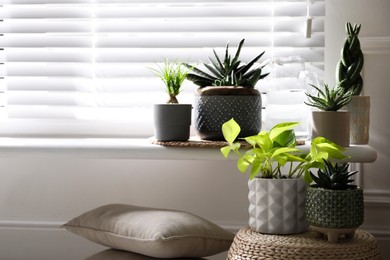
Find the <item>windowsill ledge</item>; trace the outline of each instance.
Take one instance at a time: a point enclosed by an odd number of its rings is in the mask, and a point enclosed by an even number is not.
[[[20,156],[37,157],[52,156],[73,158],[118,159],[144,159],[167,160],[226,160],[221,154],[218,148],[179,147],[168,147],[151,144],[149,139],[113,138],[0,138],[0,157],[16,157]],[[377,153],[374,149],[367,145],[352,145],[347,148],[346,154],[352,157],[347,161],[354,162],[361,162],[365,163],[374,162],[377,157]],[[309,151],[309,144],[299,146],[300,149]],[[236,160],[236,157],[231,156],[230,160]]]

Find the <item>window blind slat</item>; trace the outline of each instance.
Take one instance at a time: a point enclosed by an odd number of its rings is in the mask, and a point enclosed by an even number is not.
[[[233,51],[243,37],[246,41],[240,57],[246,62],[260,52],[266,51],[261,62],[276,57],[301,56],[306,62],[306,67],[322,75],[324,55],[324,28],[325,0],[306,1],[302,0],[251,0],[247,1],[231,0],[198,0],[65,0],[0,0],[0,88],[7,88],[7,110],[8,118],[0,127],[0,135],[105,135],[132,136],[153,134],[151,108],[153,104],[165,102],[166,96],[162,82],[152,74],[149,68],[158,66],[165,58],[197,64],[207,60],[213,49],[222,54],[228,41]],[[192,102],[192,94],[196,88],[191,82],[185,82],[183,92],[178,98],[184,102]],[[304,38],[304,32],[308,5],[313,21],[311,38]],[[118,130],[118,125],[126,130]]]

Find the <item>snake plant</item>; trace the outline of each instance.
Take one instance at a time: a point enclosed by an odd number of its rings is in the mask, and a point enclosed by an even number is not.
[[[344,43],[344,45],[341,51],[341,58],[337,65],[336,72],[336,78],[337,82],[345,81],[346,84],[342,86],[345,92],[352,91],[352,95],[360,95],[363,87],[363,80],[361,74],[360,74],[363,67],[364,61],[364,57],[360,47],[360,42],[358,36],[362,25],[354,24],[352,27],[351,23],[347,22],[346,27],[347,37]]]

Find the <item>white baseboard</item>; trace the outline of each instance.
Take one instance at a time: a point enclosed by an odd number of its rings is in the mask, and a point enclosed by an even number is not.
[[[49,220],[39,220],[31,219],[33,220],[23,219],[0,219],[0,229],[15,229],[19,230],[24,229],[29,230],[33,229],[38,230],[36,229],[45,230],[64,230],[60,227],[68,221],[63,221],[55,220],[57,221]],[[247,223],[242,223],[220,222],[216,222],[217,225],[234,233],[238,232],[239,229],[248,225]]]
[[[23,219],[24,220],[18,219],[0,219],[0,229],[19,229],[17,230],[24,229],[43,229],[41,230],[49,229],[53,230],[58,229],[56,230],[62,229],[61,227],[66,221],[41,220],[39,220],[31,219],[33,220]]]
[[[0,219],[0,234],[8,234],[7,237],[12,236],[14,240],[10,243],[17,243],[20,250],[27,250],[32,247],[40,249],[39,248],[42,244],[53,243],[52,255],[58,254],[56,250],[61,250],[64,246],[64,242],[67,246],[80,243],[78,250],[81,252],[76,252],[74,253],[85,253],[84,250],[92,253],[101,250],[97,245],[81,238],[72,235],[61,227],[66,221],[53,220],[17,219]],[[380,246],[383,256],[390,256],[390,252],[386,249],[390,247],[390,230],[379,227],[367,226],[362,226],[362,229],[366,230],[376,237]],[[241,228],[248,225],[247,223],[233,222],[228,223],[226,222],[220,222],[216,221],[215,223],[228,230],[235,233]],[[24,235],[20,234],[30,234],[28,237],[34,236],[35,233],[40,234],[36,241],[26,240]],[[32,252],[26,252],[29,256]],[[70,237],[74,237],[74,239],[69,239]],[[59,249],[57,248],[61,245]]]
[[[0,219],[0,229],[11,229],[19,230],[24,229],[29,230],[33,229],[38,230],[36,229],[43,230],[65,230],[61,226],[67,221],[51,220],[38,220],[34,219],[30,220],[26,219],[20,220],[22,219]],[[375,236],[386,240],[390,240],[390,230],[382,229],[380,227],[364,226],[364,230],[368,231]],[[215,223],[223,228],[235,233],[240,229],[248,225],[247,223],[237,222],[217,222]]]

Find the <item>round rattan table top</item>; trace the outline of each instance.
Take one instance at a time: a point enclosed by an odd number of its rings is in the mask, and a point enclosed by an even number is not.
[[[372,235],[365,231],[359,229],[355,231],[355,236],[351,239],[342,239],[337,243],[329,243],[326,238],[318,238],[314,232],[308,232],[300,234],[288,235],[274,235],[262,234],[254,231],[247,227],[240,230],[237,234],[228,253],[228,259],[233,260],[272,259],[298,259],[302,260],[311,259],[332,259],[336,260],[343,259],[357,260],[362,259],[382,259],[378,247],[376,239]]]

